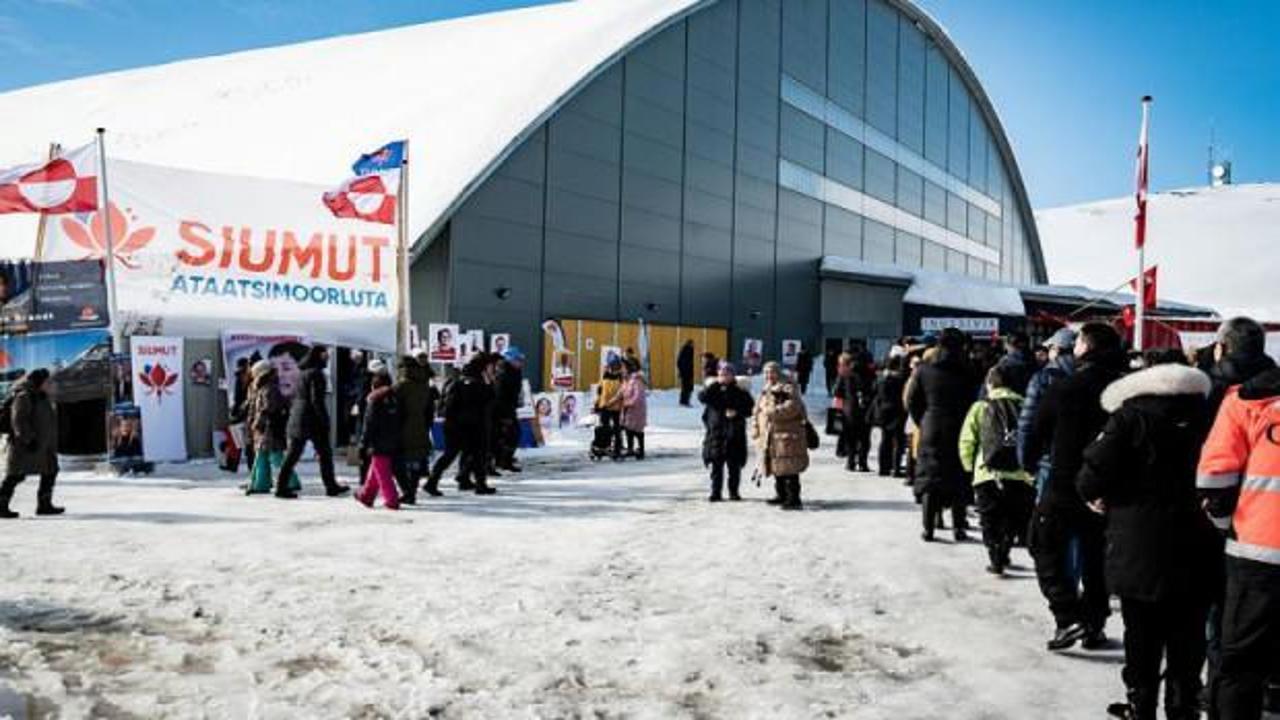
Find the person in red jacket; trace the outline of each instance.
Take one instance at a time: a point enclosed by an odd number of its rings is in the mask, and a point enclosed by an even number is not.
[[[1220,720],[1256,720],[1261,716],[1266,679],[1280,678],[1280,369],[1272,369],[1228,390],[1200,459],[1197,483],[1203,505],[1216,525],[1227,533],[1227,581],[1219,683],[1215,706]]]

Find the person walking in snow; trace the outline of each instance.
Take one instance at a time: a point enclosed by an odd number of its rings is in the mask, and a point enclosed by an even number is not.
[[[523,370],[526,356],[516,347],[510,345],[494,363],[494,381],[495,399],[493,423],[493,455],[492,462],[496,469],[519,473],[523,469],[515,462],[520,433],[518,415],[523,389]]]
[[[866,383],[864,374],[856,367],[856,357],[851,353],[845,353],[839,356],[834,397],[838,399],[843,417],[840,441],[845,453],[847,471],[869,472],[870,436],[867,426],[872,387]]]
[[[645,431],[647,423],[647,383],[642,369],[637,365],[629,367],[622,391],[622,402],[621,425],[626,437],[626,453],[638,460],[643,460],[645,453]]]
[[[1033,515],[1028,541],[1041,590],[1057,623],[1054,636],[1046,643],[1049,650],[1062,651],[1081,641],[1086,650],[1106,647],[1105,622],[1110,612],[1104,567],[1105,553],[1104,520],[1086,506],[1075,483],[1084,461],[1084,451],[1107,423],[1107,413],[1100,402],[1104,389],[1123,375],[1128,363],[1117,331],[1105,323],[1087,323],[1080,329],[1074,350],[1076,369],[1071,375],[1052,384],[1041,400],[1024,448],[1023,468],[1036,468],[1045,454],[1051,455],[1051,468],[1047,482]],[[1070,559],[1073,554],[1078,558],[1079,580],[1071,570]]]
[[[988,572],[1001,576],[1009,566],[1011,551],[1016,539],[1024,533],[1034,505],[1033,478],[1021,468],[1017,457],[1016,429],[1023,398],[1007,385],[1010,375],[1017,375],[1010,368],[997,365],[988,372],[986,380],[986,398],[975,402],[968,411],[960,434],[960,458],[965,471],[973,475],[974,494],[981,520],[983,541],[988,553]]]
[[[901,467],[906,447],[906,436],[905,432],[906,414],[902,399],[906,381],[906,374],[904,370],[904,355],[897,355],[889,358],[883,371],[878,375],[871,392],[871,399],[867,415],[868,420],[872,425],[880,428],[881,434],[878,452],[878,474],[882,477],[903,477]]]
[[[1205,630],[1218,550],[1213,527],[1201,510],[1196,492],[1196,466],[1209,426],[1207,398],[1212,385],[1205,373],[1178,363],[1155,365],[1112,382],[1101,395],[1102,408],[1111,414],[1101,433],[1084,451],[1083,464],[1075,481],[1081,497],[1096,512],[1106,516],[1106,576],[1109,593],[1119,596],[1124,624],[1125,664],[1122,673],[1128,701],[1111,707],[1112,715],[1142,720],[1155,718],[1164,661],[1165,709],[1167,718],[1191,720],[1199,717],[1200,671],[1205,659]]]
[[[715,503],[723,500],[724,485],[727,477],[729,500],[740,501],[740,485],[741,471],[748,459],[747,426],[754,408],[754,402],[749,392],[738,385],[734,368],[729,362],[721,361],[715,378],[708,379],[698,397],[704,408],[702,419],[704,430],[702,457],[705,466],[710,468],[711,493],[708,500]],[[777,479],[777,498],[783,498],[782,481]],[[771,500],[775,505],[781,500]]]
[[[389,375],[384,366],[383,370],[374,374],[371,379],[371,389],[366,402],[366,414],[360,441],[361,455],[367,458],[369,468],[362,485],[355,494],[355,499],[364,506],[372,508],[376,495],[381,492],[385,507],[390,510],[399,510],[400,499],[395,480],[394,465],[401,448],[403,430],[398,399]]]
[[[336,481],[330,433],[331,423],[327,405],[327,382],[325,371],[329,358],[327,346],[318,344],[312,346],[300,366],[301,374],[292,402],[287,427],[287,448],[283,462],[276,478],[276,497],[287,499],[297,498],[298,492],[289,488],[289,481],[308,441],[313,446],[326,494],[331,497],[341,496],[349,492],[350,488]]]
[[[609,361],[598,385],[594,408],[601,426],[608,431],[611,444],[611,455],[616,459],[621,457],[621,415],[623,407],[623,371],[621,361],[615,358]]]
[[[481,352],[467,362],[458,377],[446,387],[443,400],[445,450],[435,463],[424,491],[430,493],[430,488],[438,488],[440,477],[461,456],[458,485],[460,490],[472,490],[479,495],[495,494],[496,490],[488,485],[488,443],[489,415],[494,397],[494,392],[486,376],[491,357]]]
[[[783,510],[802,510],[800,476],[809,466],[807,412],[797,386],[786,380],[778,363],[771,361],[764,365],[764,387],[756,402],[749,430],[760,454],[760,468],[765,476],[774,478],[779,495],[775,499]]]
[[[400,453],[394,467],[402,504],[416,504],[418,483],[429,474],[432,447],[431,432],[434,423],[437,401],[437,389],[431,384],[432,372],[427,351],[422,350],[417,355],[400,358],[397,369],[397,382],[393,385],[401,421],[401,440]],[[440,496],[439,490],[428,485],[423,490],[430,496]]]
[[[685,340],[677,356],[677,368],[680,381],[680,406],[690,407],[690,399],[692,395],[694,384],[694,366],[695,350],[693,340]]]
[[[810,382],[814,364],[812,352],[807,348],[802,348],[797,354],[795,371],[798,384],[802,395],[807,394],[807,388]]]
[[[64,513],[64,508],[55,506],[52,499],[59,468],[57,455],[58,439],[58,423],[57,410],[49,394],[52,383],[48,369],[40,368],[29,372],[13,387],[9,398],[0,408],[9,413],[7,433],[3,436],[3,480],[0,484],[0,519],[14,519],[20,516],[9,507],[17,486],[30,474],[39,475],[36,515],[58,515]]]
[[[965,507],[967,475],[960,459],[959,440],[966,415],[978,393],[978,385],[968,364],[966,351],[967,337],[956,328],[946,328],[938,339],[938,348],[933,360],[919,365],[907,391],[906,406],[918,429],[915,491],[922,504],[923,540],[932,543],[938,517],[944,509],[950,508],[955,542],[967,541]]]
[[[269,360],[263,359],[253,364],[248,372],[249,380],[243,410],[254,453],[246,494],[268,493],[272,491],[275,474],[283,464],[284,452],[287,446],[287,426],[289,415],[289,406],[279,390],[276,369]],[[289,479],[289,489],[296,492],[300,489],[300,482],[295,472]]]

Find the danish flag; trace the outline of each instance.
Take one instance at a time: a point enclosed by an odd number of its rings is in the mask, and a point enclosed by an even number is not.
[[[39,165],[24,165],[0,170],[0,213],[26,213],[63,214],[93,211],[98,208],[97,192],[98,164],[95,144],[88,144]]]
[[[399,191],[401,168],[405,153],[405,141],[394,141],[371,153],[363,155],[353,165],[354,177],[346,181],[336,189],[324,194],[322,200],[336,217],[355,218],[385,224],[395,224],[397,212],[397,195]]]

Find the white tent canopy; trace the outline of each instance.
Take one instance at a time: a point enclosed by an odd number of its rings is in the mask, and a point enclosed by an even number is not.
[[[394,139],[410,139],[412,178],[409,203],[409,235],[417,239],[447,217],[451,208],[533,128],[579,87],[626,50],[709,0],[578,0],[180,62],[44,85],[0,94],[4,131],[0,136],[0,167],[43,160],[51,141],[71,147],[91,141],[96,126],[108,129],[108,150],[112,157],[213,172],[335,185],[348,176],[350,164],[360,155]],[[36,234],[32,216],[0,216],[1,255],[29,255]]]

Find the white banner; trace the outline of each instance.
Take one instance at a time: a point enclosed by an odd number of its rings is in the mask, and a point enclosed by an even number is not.
[[[173,337],[132,336],[131,341],[132,368],[134,373],[134,402],[141,410],[143,449],[146,459],[153,461],[186,460],[183,367],[183,338]]]
[[[320,199],[326,187],[285,181],[222,175],[113,160],[109,161],[110,210],[69,216],[47,222],[45,259],[103,258],[107,242],[103,218],[109,218],[115,257],[118,315],[126,332],[216,339],[226,326],[262,334],[299,333],[321,342],[383,350],[395,348],[398,293],[395,227],[334,217]]]
[[[955,328],[963,332],[971,334],[988,334],[997,333],[999,329],[999,319],[995,317],[967,317],[957,318],[935,317],[922,317],[921,322],[921,332],[940,332],[948,328]]]

